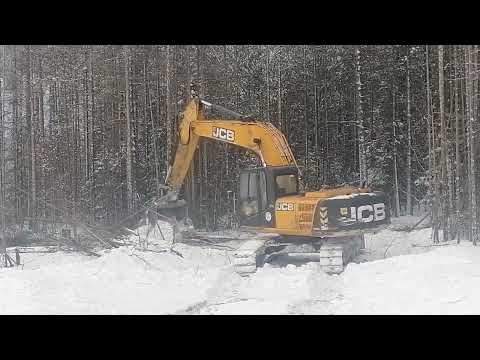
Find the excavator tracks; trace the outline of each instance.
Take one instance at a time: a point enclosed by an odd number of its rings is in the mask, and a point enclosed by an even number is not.
[[[325,240],[318,252],[319,256],[319,264],[323,271],[332,274],[338,274],[342,272],[347,264],[351,262],[359,253],[362,248],[364,248],[364,240],[362,236],[351,238],[340,238],[338,239],[334,238]]]
[[[253,240],[248,240],[241,245],[237,250],[233,252],[233,265],[235,270],[239,275],[243,276],[247,276],[256,272],[257,268],[262,265],[262,258],[265,253],[265,250],[267,247],[269,239],[251,239]]]
[[[280,255],[285,255],[291,260],[301,258],[302,260],[318,262],[321,270],[329,274],[339,274],[343,272],[348,263],[352,262],[359,253],[365,246],[363,235],[343,237],[321,238],[310,238],[306,240],[299,241],[270,234],[256,234],[252,239],[248,233],[233,233],[214,234],[196,231],[183,233],[181,242],[194,246],[217,248],[229,251],[234,269],[242,278],[254,274],[258,268],[271,261]],[[234,246],[240,242],[240,246]]]
[[[280,244],[276,243],[270,239],[256,239],[248,240],[233,252],[233,265],[236,272],[242,276],[247,276],[256,272],[257,268],[261,266],[275,255],[284,254],[292,257],[301,256],[319,262],[320,268],[325,272],[331,274],[338,274],[342,272],[347,264],[353,260],[364,246],[364,240],[362,235],[357,237],[341,238],[331,238],[322,240],[319,247],[307,244],[294,244],[296,243]],[[278,247],[282,248],[278,252],[274,249]]]

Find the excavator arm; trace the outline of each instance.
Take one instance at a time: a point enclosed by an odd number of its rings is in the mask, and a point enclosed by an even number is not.
[[[202,139],[209,139],[227,143],[241,147],[254,152],[260,159],[264,166],[283,166],[292,165],[297,166],[295,159],[286,139],[282,133],[270,123],[255,121],[249,121],[218,119],[205,119],[203,110],[204,106],[212,105],[199,99],[193,99],[186,107],[179,129],[179,141],[173,165],[167,176],[166,185],[178,191],[184,180],[198,145]]]

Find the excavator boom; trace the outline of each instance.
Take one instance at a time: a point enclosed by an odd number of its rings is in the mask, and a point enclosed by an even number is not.
[[[276,127],[269,123],[257,121],[245,121],[222,119],[205,119],[203,110],[204,102],[194,98],[186,107],[182,121],[179,127],[179,142],[173,165],[166,179],[166,184],[179,191],[183,182],[198,145],[202,139],[210,139],[241,147],[254,152],[260,159],[263,166],[297,166],[296,161],[285,137]]]

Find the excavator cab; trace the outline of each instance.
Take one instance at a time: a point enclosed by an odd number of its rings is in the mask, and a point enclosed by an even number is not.
[[[285,196],[298,194],[299,190],[298,177],[298,170],[296,166],[269,166],[243,170],[240,174],[238,212],[240,216],[240,225],[244,226],[265,227],[269,227],[274,228],[276,224],[275,217],[275,203],[277,198]]]

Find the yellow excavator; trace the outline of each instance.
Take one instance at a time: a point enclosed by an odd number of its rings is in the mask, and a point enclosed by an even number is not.
[[[231,144],[255,153],[261,162],[261,167],[242,170],[240,174],[237,203],[240,228],[252,234],[252,238],[241,245],[234,253],[234,266],[240,275],[249,275],[274,255],[285,254],[293,257],[298,254],[313,258],[329,273],[341,273],[348,262],[355,257],[364,245],[364,233],[377,231],[390,223],[390,216],[384,193],[363,187],[340,187],[315,191],[301,191],[299,169],[291,149],[283,133],[269,122],[255,121],[236,113],[195,97],[185,108],[178,132],[178,144],[173,165],[169,169],[166,179],[167,194],[156,203],[158,211],[174,209],[186,204],[177,197],[200,141],[207,139]],[[238,119],[206,119],[204,108],[210,108],[227,114]]]

